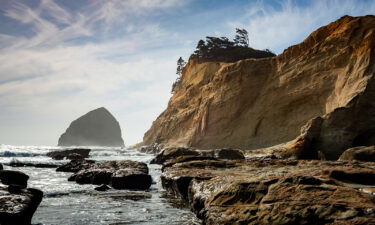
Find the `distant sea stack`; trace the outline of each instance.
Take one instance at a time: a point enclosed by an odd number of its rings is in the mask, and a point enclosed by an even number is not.
[[[153,122],[152,127],[144,134],[143,145],[151,145],[195,147],[201,149],[224,148],[255,149],[267,147],[295,140],[287,149],[312,152],[321,151],[327,159],[337,159],[345,149],[357,146],[375,145],[375,16],[354,17],[346,16],[334,22],[320,28],[314,32],[301,43],[290,47],[278,56],[259,59],[247,59],[230,63],[218,61],[214,62],[201,62],[191,58],[183,70],[180,85],[169,101],[167,109]]]
[[[124,146],[124,142],[122,138],[120,125],[113,115],[106,109],[106,108],[103,107],[93,110],[73,121],[65,132],[60,137],[58,141],[58,146],[105,146],[120,147]]]

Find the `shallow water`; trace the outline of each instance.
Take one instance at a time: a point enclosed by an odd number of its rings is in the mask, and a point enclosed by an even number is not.
[[[160,166],[148,164],[154,182],[149,191],[110,190],[106,192],[99,192],[94,190],[95,185],[79,185],[74,182],[68,182],[67,179],[72,173],[55,172],[55,168],[36,168],[30,167],[14,168],[4,165],[5,169],[19,170],[31,176],[27,186],[40,189],[44,192],[44,198],[33,218],[33,224],[54,225],[103,224],[123,225],[128,224],[147,224],[151,225],[171,224],[182,225],[199,224],[199,220],[194,215],[181,201],[167,194],[162,188],[160,182]],[[59,147],[33,146],[18,146],[0,145],[0,163],[6,164],[12,161],[17,160],[22,162],[62,164],[68,161],[55,161],[44,155],[51,150],[63,149]],[[94,148],[90,154],[90,158],[97,161],[108,160],[131,160],[149,163],[153,156],[149,154],[141,153],[137,151],[118,148]]]

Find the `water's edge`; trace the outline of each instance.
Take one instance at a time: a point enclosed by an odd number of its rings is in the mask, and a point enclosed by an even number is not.
[[[67,179],[72,173],[56,172],[54,168],[43,168],[25,167],[17,168],[5,166],[5,169],[9,169],[22,171],[30,176],[28,187],[37,188],[44,192],[44,198],[33,218],[33,224],[52,225],[57,225],[64,224],[68,225],[87,224],[111,224],[115,225],[126,224],[179,224],[184,225],[200,223],[193,213],[187,208],[181,200],[167,194],[161,187],[160,178],[161,171],[159,165],[149,164],[154,155],[140,152],[136,150],[131,150],[120,148],[111,148],[95,147],[90,154],[90,158],[97,161],[110,160],[133,160],[147,163],[149,167],[151,176],[153,177],[154,183],[148,191],[111,190],[104,192],[99,192],[94,190],[95,185],[79,185],[73,182],[68,182]],[[55,161],[44,155],[51,150],[65,149],[61,147],[35,146],[20,146],[0,145],[0,163],[5,164],[15,160],[23,162],[34,163],[62,164],[68,161]]]

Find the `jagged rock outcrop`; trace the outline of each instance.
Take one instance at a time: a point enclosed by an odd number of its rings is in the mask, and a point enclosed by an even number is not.
[[[102,107],[87,113],[71,123],[66,132],[61,135],[58,142],[58,146],[109,146],[120,147],[124,146],[124,142],[121,135],[121,131],[119,123],[117,121],[109,111],[103,107]]]
[[[373,200],[375,192],[373,186],[375,182],[375,165],[371,163],[342,161],[292,160],[256,157],[245,160],[194,160],[165,165],[161,179],[163,187],[172,193],[188,202],[190,207],[197,217],[203,220],[203,224],[255,224],[259,225],[272,224],[347,224],[375,224],[375,204]]]
[[[264,59],[249,59],[231,63],[211,62],[199,63],[195,60],[190,60],[184,69],[180,86],[170,100],[167,109],[153,122],[152,126],[144,135],[143,144],[150,145],[157,143],[166,146],[176,146],[195,147],[203,149],[224,148],[254,149],[266,147],[294,140],[284,149],[299,158],[317,158],[321,155],[328,159],[337,159],[345,149],[355,146],[375,144],[375,15],[360,17],[345,16],[317,30],[301,43],[290,47],[278,56]]]

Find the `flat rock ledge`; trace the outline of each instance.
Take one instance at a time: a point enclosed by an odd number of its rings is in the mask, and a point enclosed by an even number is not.
[[[375,162],[306,160],[284,159],[278,159],[268,156],[257,157],[240,160],[227,160],[212,158],[201,159],[199,155],[188,156],[180,156],[163,163],[163,172],[161,178],[162,184],[165,189],[188,202],[192,211],[207,225],[222,224],[334,224],[348,225],[353,224],[375,224]]]
[[[27,188],[27,181],[29,177],[25,174],[21,172],[8,170],[0,170],[0,178],[1,182],[7,186],[0,185],[0,225],[30,225],[33,216],[43,198],[43,192],[37,189]]]
[[[148,174],[149,172],[147,164],[141,162],[137,162],[128,160],[120,161],[115,161],[95,162],[91,160],[73,160],[67,164],[57,168],[57,171],[74,172],[74,174],[67,179],[70,181],[74,181],[79,184],[110,185],[113,189],[118,189],[146,190],[149,189],[152,183],[152,177]]]

